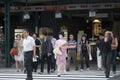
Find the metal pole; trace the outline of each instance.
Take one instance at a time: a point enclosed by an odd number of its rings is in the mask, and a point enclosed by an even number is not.
[[[8,0],[6,0],[4,4],[4,10],[5,24],[5,48],[6,62],[6,67],[10,67],[11,66],[10,63],[10,53],[9,55],[10,49],[10,1]]]

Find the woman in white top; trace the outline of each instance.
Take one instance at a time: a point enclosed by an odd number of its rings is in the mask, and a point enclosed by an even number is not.
[[[14,57],[15,59],[17,72],[19,72],[20,66],[20,54],[21,54],[23,49],[21,45],[22,45],[21,36],[22,35],[18,34],[16,35],[16,39],[14,43],[14,48],[15,46],[18,50],[18,55],[15,55]]]

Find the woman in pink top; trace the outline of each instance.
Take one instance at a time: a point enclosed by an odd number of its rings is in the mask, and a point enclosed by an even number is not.
[[[66,64],[67,50],[67,42],[64,38],[64,34],[65,33],[61,32],[59,34],[59,39],[56,41],[55,48],[59,48],[61,52],[61,54],[57,53],[59,54],[55,54],[56,61],[58,72],[58,77],[60,77],[62,72],[63,73],[65,74],[66,72]]]

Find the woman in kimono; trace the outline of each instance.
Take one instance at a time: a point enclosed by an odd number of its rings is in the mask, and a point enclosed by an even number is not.
[[[59,49],[58,53],[55,53],[56,62],[58,71],[58,77],[60,77],[62,73],[65,74],[66,72],[66,64],[67,50],[67,42],[64,38],[64,34],[65,33],[61,32],[59,34],[59,39],[56,41],[55,48],[58,48]]]

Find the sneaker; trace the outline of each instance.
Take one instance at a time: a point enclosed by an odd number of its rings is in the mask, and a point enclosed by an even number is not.
[[[61,75],[58,75],[58,77],[61,77]]]
[[[66,69],[66,71],[70,71],[70,69]]]
[[[80,69],[81,72],[83,72],[83,69]]]
[[[61,77],[61,74],[59,73],[56,75],[59,77]]]
[[[24,74],[28,73],[26,72],[28,71],[24,70]]]
[[[39,72],[38,74],[43,74],[43,72]]]
[[[55,70],[53,69],[51,69],[51,73],[54,73]]]
[[[99,71],[103,71],[103,69],[101,68],[96,69]]]
[[[91,69],[87,68],[87,72],[88,71]]]

